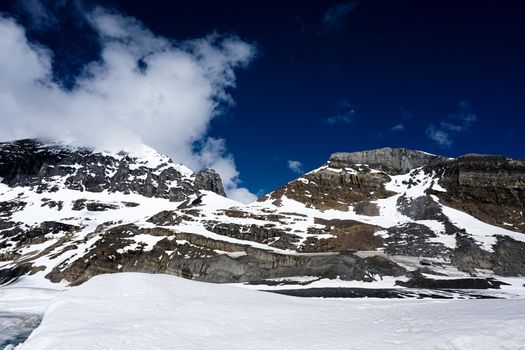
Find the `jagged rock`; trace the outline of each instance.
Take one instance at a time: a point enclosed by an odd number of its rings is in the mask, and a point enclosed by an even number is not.
[[[223,196],[226,196],[220,177],[216,172],[210,169],[205,169],[200,171],[195,174],[195,178],[194,185],[196,189],[204,190],[208,190],[216,193]]]
[[[436,234],[425,225],[414,223],[409,223],[387,229],[387,234],[384,238],[385,250],[386,253],[392,255],[399,255],[421,257],[448,257],[450,253],[450,249],[445,246],[444,244],[432,241],[431,239],[436,237]]]
[[[79,199],[72,202],[72,210],[78,211],[82,210],[95,211],[103,211],[120,208],[119,207],[119,206],[114,204],[98,202],[99,201],[92,201],[85,199]]]
[[[410,199],[405,196],[400,196],[397,201],[397,207],[399,212],[404,215],[412,219],[417,220],[433,220],[444,221],[446,218],[442,212],[439,204],[434,201],[430,196],[423,196],[415,198],[410,198]]]
[[[177,213],[173,211],[162,211],[149,218],[147,221],[157,225],[164,226],[171,226],[176,225],[181,223],[183,219],[183,216],[179,215],[177,215]]]
[[[461,270],[474,274],[476,269],[491,269],[494,267],[495,263],[493,255],[489,252],[483,249],[471,238],[464,234],[456,235],[456,244],[457,246],[451,257],[452,264]]]
[[[32,244],[38,244],[46,241],[46,235],[50,234],[55,235],[61,233],[73,233],[79,231],[80,227],[59,222],[51,221],[45,221],[40,224],[26,231],[22,230],[16,236],[12,237],[13,241],[17,242],[17,246],[19,247]]]
[[[0,285],[4,285],[8,283],[11,283],[15,281],[20,277],[28,273],[31,269],[31,264],[27,263],[24,263],[11,268],[6,268],[0,269]]]
[[[55,208],[59,211],[63,209],[64,203],[63,201],[54,201],[49,199],[43,198],[42,201],[43,202],[41,205],[42,207],[46,206],[50,208]]]
[[[461,270],[474,274],[477,269],[484,270],[492,270],[497,274],[503,276],[525,276],[525,242],[520,242],[508,237],[498,237],[496,242],[493,246],[493,252],[486,251],[481,248],[470,238],[463,234],[456,237],[457,243],[457,247],[454,251],[450,261]]]
[[[9,217],[15,212],[24,209],[24,208],[27,204],[26,202],[18,200],[10,200],[12,201],[8,201],[0,202],[0,218],[4,217]]]
[[[525,243],[517,241],[509,237],[498,237],[498,240],[494,247],[494,257],[495,265],[492,270],[497,274],[504,276],[525,276]]]

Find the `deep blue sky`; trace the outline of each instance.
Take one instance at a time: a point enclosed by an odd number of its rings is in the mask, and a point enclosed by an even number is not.
[[[300,161],[304,171],[320,166],[333,152],[362,150],[387,146],[412,148],[454,157],[466,153],[492,153],[525,158],[525,105],[525,4],[521,1],[404,0],[321,1],[127,1],[98,1],[137,18],[157,34],[181,40],[203,36],[213,31],[235,34],[258,47],[258,56],[246,70],[239,71],[237,87],[231,92],[237,104],[212,122],[210,135],[226,138],[228,150],[234,155],[244,186],[259,194],[269,191],[297,176],[287,165],[288,160]],[[55,30],[54,34],[38,32],[32,34],[55,51],[57,74],[67,81],[86,61],[97,57],[96,44],[88,38],[70,40],[75,31]],[[17,13],[16,6],[4,3],[0,10]],[[20,21],[24,21],[23,14],[18,14]]]

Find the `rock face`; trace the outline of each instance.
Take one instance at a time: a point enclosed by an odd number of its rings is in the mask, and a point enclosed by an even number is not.
[[[498,156],[476,155],[467,155],[451,161],[436,163],[428,168],[437,172],[441,177],[440,184],[447,191],[434,193],[446,204],[460,210],[464,211],[484,222],[525,233],[525,160],[516,160]]]
[[[268,279],[302,277],[325,278],[371,282],[389,276],[407,280],[406,286],[440,285],[428,280],[429,275],[466,280],[451,285],[471,285],[470,277],[525,276],[525,162],[501,157],[472,155],[451,159],[411,150],[386,148],[372,151],[333,154],[327,163],[247,205],[241,205],[224,197],[224,191],[219,175],[210,169],[195,173],[148,148],[142,155],[96,153],[88,149],[41,143],[32,139],[0,144],[0,284],[12,282],[20,276],[79,284],[98,274],[127,271],[176,274],[183,277],[213,282],[260,282]],[[499,285],[491,283],[475,282],[481,285]]]
[[[350,168],[331,168],[332,164],[329,163],[330,167],[323,167],[316,171],[305,175],[299,179],[294,181],[259,199],[259,201],[273,200],[275,204],[279,204],[280,198],[285,197],[305,204],[310,207],[317,208],[321,210],[330,209],[347,210],[349,204],[364,202],[389,197],[394,193],[385,190],[384,185],[390,179],[385,173],[363,172]]]
[[[194,184],[194,188],[198,190],[208,190],[216,193],[223,196],[226,196],[222,183],[222,181],[218,173],[213,170],[209,169],[204,169],[204,170],[197,172],[195,176]]]
[[[332,154],[329,160],[330,165],[337,168],[354,167],[355,165],[364,164],[371,168],[380,170],[393,175],[403,174],[436,160],[444,159],[445,158],[418,151],[402,148],[386,148],[350,153],[341,152]]]

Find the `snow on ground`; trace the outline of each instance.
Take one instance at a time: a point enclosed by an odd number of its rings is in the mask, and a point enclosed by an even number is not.
[[[460,228],[464,228],[470,234],[479,242],[482,244],[483,250],[492,251],[492,246],[496,241],[496,235],[503,236],[508,236],[515,240],[525,242],[525,235],[521,233],[512,231],[485,223],[462,211],[446,206],[442,204],[443,213],[450,219],[452,223]],[[434,200],[439,202],[439,200],[436,196],[432,196]]]
[[[61,290],[56,289],[38,288],[14,287],[4,287],[0,289],[0,313],[6,312],[15,313],[42,313],[45,311],[51,300],[61,293]]]
[[[521,349],[525,348],[525,299],[491,300],[450,300],[316,299],[298,298],[226,286],[191,281],[172,276],[130,273],[97,276],[81,286],[67,290],[49,306],[40,325],[18,350],[68,349],[274,349]]]
[[[16,344],[24,340],[31,331],[39,324],[41,316],[45,311],[52,300],[62,292],[60,290],[43,288],[35,286],[27,287],[22,281],[14,287],[10,286],[0,288],[0,349],[9,349],[13,347],[9,344]]]

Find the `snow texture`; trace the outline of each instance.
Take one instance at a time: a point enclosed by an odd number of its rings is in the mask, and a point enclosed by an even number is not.
[[[297,298],[226,286],[191,281],[172,276],[129,273],[96,276],[82,286],[67,290],[48,307],[41,324],[19,349],[185,349],[386,349],[522,349],[525,342],[525,299],[491,300],[448,300],[322,299]]]

